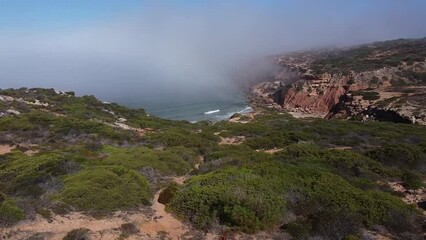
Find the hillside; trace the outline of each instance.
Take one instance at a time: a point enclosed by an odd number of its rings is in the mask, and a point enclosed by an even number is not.
[[[424,182],[426,171],[426,128],[416,125],[369,121],[365,122],[315,119],[297,119],[288,114],[265,111],[235,117],[229,121],[214,123],[202,122],[170,121],[151,116],[141,109],[129,109],[113,103],[102,103],[92,96],[76,97],[73,92],[57,92],[52,89],[22,89],[0,90],[0,220],[2,239],[79,239],[79,235],[91,239],[215,239],[262,238],[271,239],[303,239],[314,236],[330,239],[353,239],[383,237],[398,239],[421,239],[425,211]]]
[[[426,38],[421,39],[404,39],[374,43],[346,48],[304,51],[275,56],[274,63],[278,66],[278,70],[271,72],[265,80],[252,87],[253,104],[265,107],[292,112],[295,116],[302,115],[332,118],[375,120],[408,123],[426,124]]]

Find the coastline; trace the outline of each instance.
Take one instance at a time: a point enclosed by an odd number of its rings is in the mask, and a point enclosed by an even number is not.
[[[324,119],[327,114],[323,113],[324,114],[318,113],[308,113],[300,111],[289,111],[285,109],[278,104],[274,102],[272,98],[269,97],[269,95],[261,93],[261,91],[257,89],[253,86],[250,91],[246,92],[245,95],[248,104],[255,112],[274,111],[280,113],[285,113],[289,114],[295,118],[320,118]]]

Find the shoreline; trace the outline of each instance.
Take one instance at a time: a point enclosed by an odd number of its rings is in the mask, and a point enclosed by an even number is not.
[[[299,119],[302,118],[319,118],[323,119],[325,118],[327,114],[325,113],[308,113],[300,111],[290,111],[283,108],[272,100],[271,98],[267,98],[266,96],[261,96],[254,91],[253,90],[246,93],[245,92],[245,96],[247,100],[247,104],[251,107],[252,107],[253,111],[261,112],[268,111],[273,111],[279,113],[285,113],[289,114],[295,118]]]

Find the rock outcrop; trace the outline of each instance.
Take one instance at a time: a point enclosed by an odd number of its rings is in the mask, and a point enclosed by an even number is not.
[[[426,38],[414,40],[399,40],[375,43],[351,48],[301,52],[273,57],[275,64],[279,66],[270,75],[268,79],[251,87],[251,91],[255,104],[264,107],[304,114],[313,114],[327,118],[337,118],[366,120],[368,119],[393,122],[426,124]]]

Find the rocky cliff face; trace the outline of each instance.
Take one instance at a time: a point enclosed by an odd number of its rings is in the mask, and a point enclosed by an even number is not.
[[[397,122],[426,124],[426,38],[414,40],[400,40],[381,42],[344,49],[335,49],[301,52],[284,55],[274,56],[274,62],[280,67],[271,73],[268,79],[252,87],[251,91],[258,105],[299,114],[308,114],[327,118],[368,119]]]

